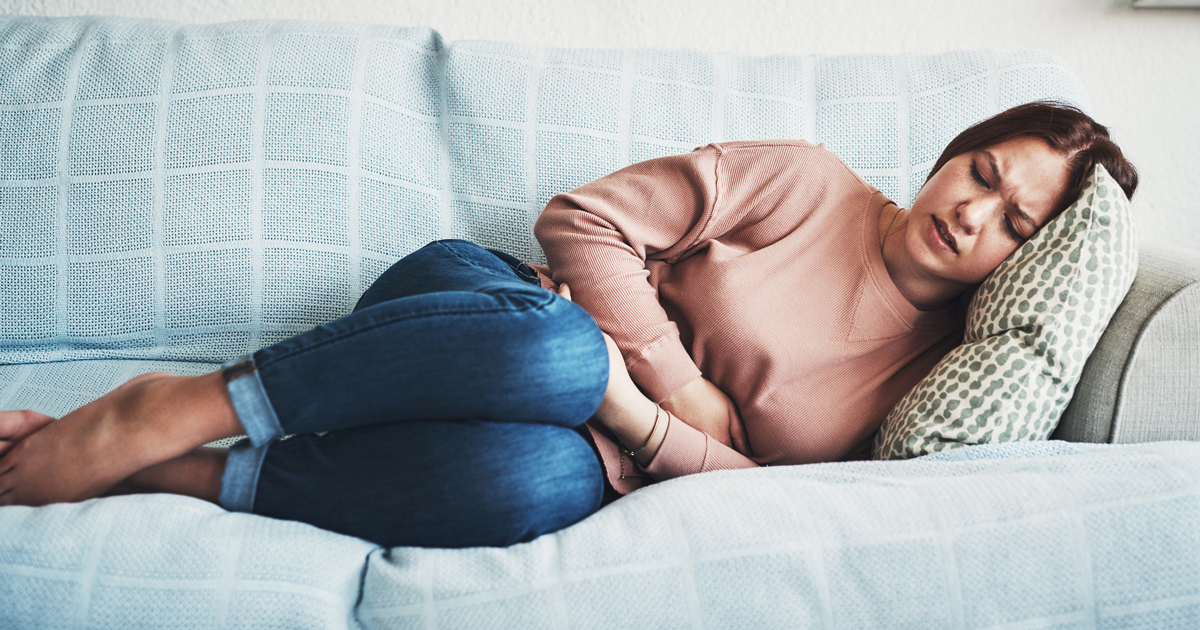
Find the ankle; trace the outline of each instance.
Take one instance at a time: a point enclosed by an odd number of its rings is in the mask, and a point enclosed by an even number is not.
[[[198,407],[197,413],[204,417],[203,426],[208,430],[203,437],[206,443],[221,439],[244,435],[245,431],[238,417],[229,395],[225,381],[220,371],[216,371],[201,376],[193,377],[194,381],[190,385],[194,387],[194,400]]]
[[[201,441],[197,446],[216,440],[240,435],[244,432],[228,394],[224,381],[219,372],[212,372],[201,376],[183,377],[168,385],[167,395],[172,397],[173,405],[179,407],[179,419],[186,419],[187,427]]]
[[[197,498],[218,504],[221,490],[225,464],[228,457],[228,449],[201,447],[179,457],[146,468],[133,474],[118,485],[129,492],[146,493],[164,493],[175,494]]]

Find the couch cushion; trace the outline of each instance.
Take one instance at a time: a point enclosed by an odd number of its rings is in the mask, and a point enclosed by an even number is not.
[[[930,373],[892,409],[876,437],[874,455],[877,459],[912,457],[966,444],[1047,439],[1067,406],[1088,357],[1132,284],[1137,268],[1137,240],[1127,198],[1102,165],[1094,166],[1079,199],[1015,252],[983,282],[970,301],[963,344],[946,355]]]
[[[1046,53],[972,52],[901,56],[747,57],[690,52],[545,49],[490,42],[446,44],[429,29],[315,23],[254,21],[202,26],[117,18],[43,18],[0,16],[0,295],[0,363],[117,358],[222,361],[349,312],[362,290],[393,261],[432,239],[460,236],[540,263],[531,225],[549,197],[636,161],[723,140],[782,137],[824,142],[865,178],[904,206],[911,199],[941,148],[957,131],[1012,104],[1052,96],[1087,106],[1083,89],[1062,61]]]
[[[1162,244],[1143,244],[1139,247],[1138,275],[1083,370],[1072,401],[1052,435],[1052,439],[1116,443],[1179,440],[1200,441],[1200,355],[1200,331],[1196,327],[1196,314],[1200,312],[1200,252]]]

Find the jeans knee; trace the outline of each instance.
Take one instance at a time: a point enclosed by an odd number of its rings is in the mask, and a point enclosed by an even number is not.
[[[477,251],[487,251],[480,246],[468,240],[451,238],[435,240],[424,246],[418,251],[427,250],[442,252],[449,250],[456,254],[461,255],[465,254],[469,257]]]
[[[497,511],[510,515],[510,519],[499,519],[509,527],[504,535],[509,544],[528,541],[544,534],[560,530],[582,520],[600,508],[604,491],[602,470],[595,453],[585,439],[573,430],[544,425],[536,429],[543,434],[538,450],[514,461],[514,466],[526,473],[506,481]]]
[[[578,422],[583,422],[599,407],[607,387],[608,377],[608,352],[601,330],[593,318],[580,306],[555,295],[554,300],[544,308],[546,315],[540,319],[531,337],[531,347],[525,349],[532,352],[530,364],[535,365],[544,380],[558,384],[562,396],[571,400],[579,416]]]

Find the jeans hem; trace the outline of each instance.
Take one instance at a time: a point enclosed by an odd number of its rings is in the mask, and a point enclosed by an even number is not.
[[[262,447],[274,440],[283,437],[285,433],[264,388],[259,371],[254,367],[253,355],[248,354],[223,364],[223,368],[234,368],[242,364],[249,363],[251,367],[248,371],[243,369],[230,379],[228,369],[226,387],[233,407],[251,443],[256,447]]]
[[[243,441],[236,444],[230,449],[222,477],[222,485],[218,500],[221,506],[232,512],[252,512],[256,496],[258,482],[267,449],[266,447],[255,447],[248,442]]]

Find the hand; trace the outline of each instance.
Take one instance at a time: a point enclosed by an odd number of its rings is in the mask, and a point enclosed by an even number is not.
[[[594,416],[614,434],[626,448],[637,449],[646,444],[645,448],[634,457],[642,465],[648,465],[658,450],[665,435],[668,420],[665,411],[656,426],[655,419],[658,410],[654,402],[648,399],[632,380],[625,366],[624,359],[614,340],[606,333],[602,332],[608,352],[609,364],[608,383],[604,398]],[[565,283],[558,287],[558,294],[568,300],[572,299],[570,289]]]
[[[674,393],[661,403],[663,407],[691,426],[706,433],[726,446],[731,446],[744,455],[752,455],[742,420],[734,402],[714,384],[702,377],[697,377]]]

